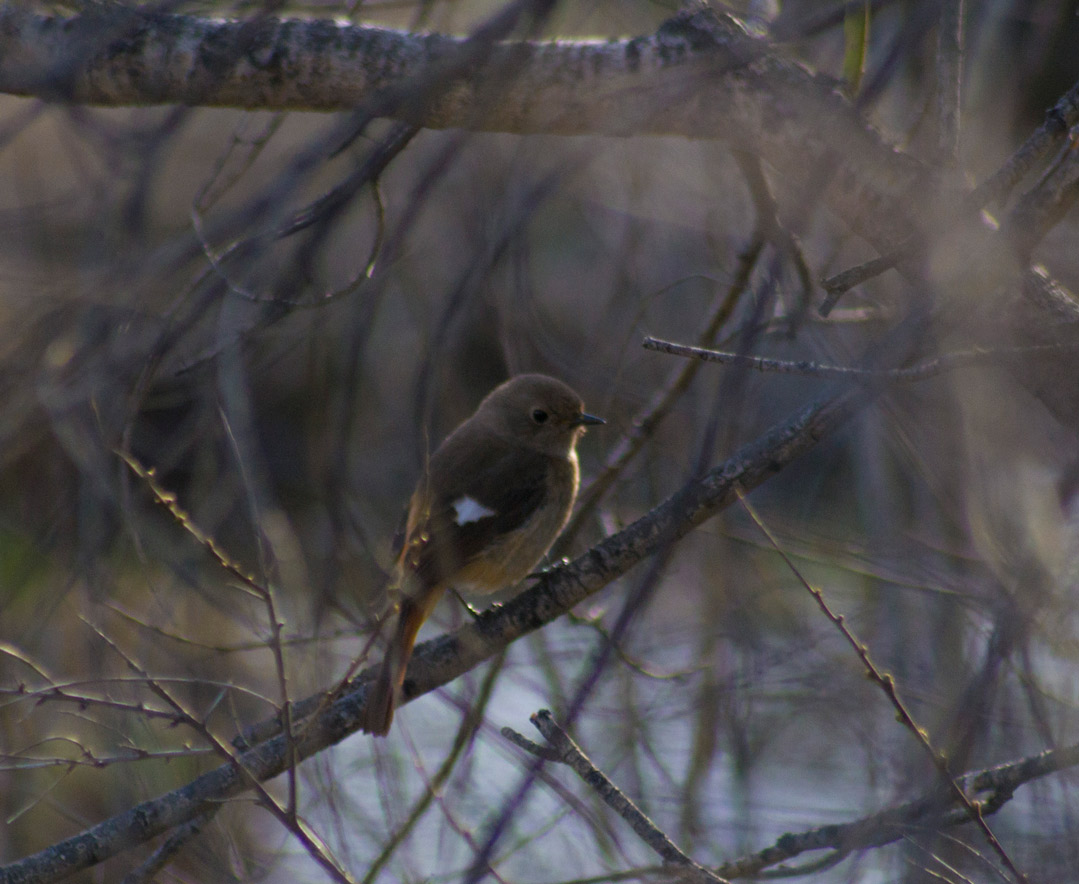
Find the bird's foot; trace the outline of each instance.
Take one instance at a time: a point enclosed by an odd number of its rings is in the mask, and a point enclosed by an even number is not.
[[[473,619],[477,619],[483,614],[483,609],[478,608],[464,598],[458,590],[453,589],[452,592],[462,606],[469,614]]]

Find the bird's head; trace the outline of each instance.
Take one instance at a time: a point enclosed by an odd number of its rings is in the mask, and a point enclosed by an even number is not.
[[[513,377],[492,391],[480,405],[477,415],[486,427],[499,436],[522,446],[554,456],[569,456],[587,426],[605,423],[602,419],[585,412],[582,399],[573,389],[559,380],[541,374],[526,374]]]

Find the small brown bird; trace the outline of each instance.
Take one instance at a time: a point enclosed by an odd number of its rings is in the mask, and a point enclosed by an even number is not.
[[[582,399],[563,382],[537,373],[516,376],[490,392],[474,413],[440,444],[411,498],[402,548],[395,567],[401,598],[394,634],[387,649],[378,679],[367,694],[363,731],[382,736],[388,732],[418,631],[448,586],[485,595],[515,583],[529,574],[546,553],[568,520],[578,490],[579,470],[575,447],[586,426],[605,422],[583,411]]]

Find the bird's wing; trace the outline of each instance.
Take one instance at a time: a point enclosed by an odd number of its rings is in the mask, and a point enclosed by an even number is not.
[[[482,552],[493,540],[520,528],[546,501],[550,458],[540,453],[503,444],[488,444],[477,454],[476,446],[455,446],[452,436],[433,456],[427,478],[421,482],[412,500],[401,563],[425,585],[449,582],[455,572]]]

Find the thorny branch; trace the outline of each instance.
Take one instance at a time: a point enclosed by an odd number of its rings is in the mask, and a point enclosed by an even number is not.
[[[868,647],[857,638],[846,623],[845,617],[834,612],[825,600],[821,590],[811,585],[788,556],[753,507],[738,488],[737,493],[743,507],[793,574],[812,597],[825,616],[831,621],[854,650],[862,664],[868,677],[881,689],[895,710],[897,719],[914,735],[937,769],[944,784],[968,816],[979,828],[994,851],[1019,884],[1026,884],[1027,878],[1016,866],[985,820],[982,804],[970,798],[951,769],[948,757],[933,746],[928,731],[916,722],[897,690],[894,677],[889,673],[882,671],[871,658]]]

